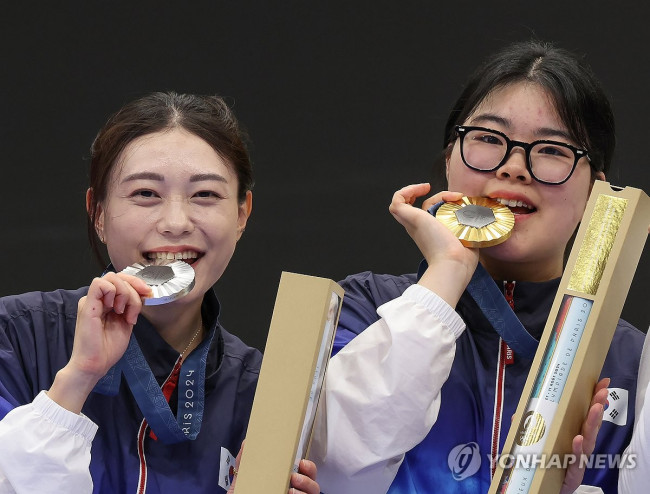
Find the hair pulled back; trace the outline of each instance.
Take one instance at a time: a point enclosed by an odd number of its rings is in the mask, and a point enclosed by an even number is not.
[[[540,41],[526,41],[512,44],[492,56],[473,73],[452,109],[445,127],[444,148],[447,153],[456,137],[454,127],[462,124],[493,91],[514,83],[527,82],[537,84],[548,93],[560,118],[567,127],[569,133],[578,145],[588,149],[592,171],[608,173],[615,148],[615,129],[614,118],[610,103],[600,83],[588,65],[569,52]]]
[[[238,178],[238,200],[241,204],[245,200],[247,191],[252,189],[254,182],[251,162],[246,145],[247,137],[231,110],[221,97],[189,94],[180,94],[173,92],[155,92],[128,103],[111,116],[96,136],[90,151],[90,184],[91,192],[88,207],[88,231],[91,247],[99,261],[103,263],[95,227],[100,205],[106,199],[113,171],[119,164],[122,153],[128,144],[139,137],[168,129],[182,129],[204,140],[230,165]]]

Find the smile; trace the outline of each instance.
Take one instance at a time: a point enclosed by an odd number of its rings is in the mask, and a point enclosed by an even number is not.
[[[187,262],[188,264],[192,264],[201,256],[197,251],[189,251],[175,252],[147,252],[144,257],[151,261],[176,260],[181,260]]]
[[[528,214],[536,211],[536,208],[520,200],[511,200],[500,198],[494,198],[494,200],[508,207],[512,210],[514,214]]]

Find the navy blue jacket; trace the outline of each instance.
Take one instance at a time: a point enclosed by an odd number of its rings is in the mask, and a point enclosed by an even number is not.
[[[440,413],[430,433],[420,444],[407,453],[389,493],[393,494],[460,493],[478,494],[488,492],[491,477],[489,456],[491,449],[497,368],[500,338],[469,294],[465,291],[457,306],[457,311],[467,325],[467,330],[458,338],[455,358],[448,379],[442,388]],[[621,388],[628,391],[627,421],[624,426],[604,421],[599,433],[594,454],[622,453],[630,440],[634,418],[636,380],[644,334],[620,319],[601,376],[611,378],[610,388]],[[365,272],[346,278],[341,284],[346,291],[336,335],[334,353],[338,352],[344,345],[378,319],[376,308],[401,295],[405,289],[416,281],[416,275],[390,276]],[[528,332],[539,341],[560,282],[557,280],[539,283],[517,282],[514,291],[514,312]],[[505,368],[502,422],[498,451],[502,450],[510,425],[510,420],[516,410],[532,361],[516,355],[513,362]],[[617,469],[587,469],[583,484],[601,487],[606,494],[617,493]],[[464,450],[463,465],[454,465],[452,461],[460,456],[451,453],[457,447]],[[613,403],[604,413],[616,413]],[[470,466],[477,470],[468,475]]]
[[[239,339],[225,331],[218,323],[219,304],[213,292],[209,291],[205,296],[202,307],[203,320],[217,329],[207,359],[205,406],[202,428],[196,440],[169,445],[147,437],[144,445],[148,476],[146,492],[150,494],[175,492],[198,493],[213,493],[226,492],[218,484],[221,446],[234,454],[238,452],[246,431],[261,363],[261,353],[243,344]],[[11,407],[30,403],[39,392],[50,387],[57,371],[67,364],[72,350],[78,300],[87,293],[87,287],[73,291],[35,292],[0,299],[0,418]],[[143,417],[123,379],[118,397],[111,397],[92,392],[81,411],[100,426],[91,449],[91,471],[95,493],[136,493],[139,475],[139,461],[136,448],[138,430]],[[140,317],[133,331],[159,385],[169,376],[179,354],[166,343],[144,317]],[[172,410],[175,414],[175,399],[172,395]]]

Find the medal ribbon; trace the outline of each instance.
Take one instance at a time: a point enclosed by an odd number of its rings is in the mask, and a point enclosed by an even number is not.
[[[204,410],[205,378],[207,357],[211,342],[216,332],[216,328],[212,328],[207,336],[182,364],[179,375],[178,390],[178,409],[175,417],[132,332],[127,349],[122,357],[97,384],[93,391],[114,397],[119,391],[122,374],[147,422],[156,435],[163,443],[170,444],[195,439],[200,431]]]
[[[466,289],[497,333],[517,354],[529,359],[533,358],[537,349],[538,341],[528,333],[514,313],[495,282],[479,262],[475,271]],[[429,265],[423,259],[418,270],[418,280],[422,275]],[[444,203],[440,202],[431,207],[428,212],[435,216],[435,212]]]

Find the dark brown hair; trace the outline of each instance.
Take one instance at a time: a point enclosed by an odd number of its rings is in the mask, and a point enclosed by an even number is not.
[[[451,111],[446,124],[443,143],[445,157],[456,138],[455,125],[462,125],[490,93],[507,85],[524,81],[537,84],[548,92],[561,119],[567,127],[569,133],[578,145],[588,150],[593,174],[600,171],[607,173],[610,167],[615,147],[615,129],[614,118],[610,103],[600,83],[588,65],[570,52],[541,41],[533,40],[511,44],[489,58],[473,73]]]
[[[88,209],[88,233],[92,249],[100,263],[105,264],[100,251],[95,226],[98,214],[98,205],[106,199],[111,174],[126,146],[138,137],[168,129],[181,128],[204,140],[232,167],[238,178],[238,199],[240,203],[245,200],[247,191],[252,189],[254,182],[251,162],[246,144],[247,136],[239,124],[229,107],[221,97],[186,94],[178,94],[174,92],[155,92],[128,103],[111,116],[95,138],[90,150],[90,187],[92,192]]]

